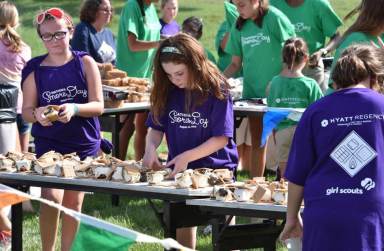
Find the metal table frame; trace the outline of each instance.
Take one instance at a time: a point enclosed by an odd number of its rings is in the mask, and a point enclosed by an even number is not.
[[[207,225],[211,217],[207,214],[202,215],[197,207],[185,205],[185,200],[194,198],[209,197],[209,191],[199,192],[198,190],[184,189],[172,189],[168,188],[160,189],[142,184],[129,184],[118,182],[105,181],[86,179],[72,179],[46,176],[32,175],[17,173],[0,173],[0,183],[8,185],[20,190],[25,191],[30,186],[34,186],[46,188],[53,188],[74,190],[92,192],[108,193],[148,199],[150,205],[153,209],[163,228],[165,237],[176,238],[176,229],[180,227],[190,227],[198,225]],[[12,205],[12,230],[13,234],[12,243],[12,251],[22,251],[22,224],[23,218],[22,203]],[[152,203],[151,199],[158,199],[163,200],[163,208],[159,209]]]
[[[286,206],[245,202],[224,202],[211,199],[188,199],[185,204],[192,206],[198,206],[200,211],[207,214],[214,214],[217,216],[229,216],[224,223],[213,218],[212,231],[212,240],[213,250],[219,250],[223,251],[235,249],[254,248],[264,248],[265,251],[272,251],[276,250],[276,241],[284,225],[275,224],[277,219],[285,219]],[[233,216],[239,216],[263,218],[269,219],[261,223],[253,224],[243,224],[229,225],[230,222]]]

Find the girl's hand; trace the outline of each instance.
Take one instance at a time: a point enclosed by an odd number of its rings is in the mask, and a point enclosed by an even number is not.
[[[58,121],[59,121],[63,123],[68,123],[74,115],[76,115],[78,111],[77,108],[76,104],[72,103],[68,103],[60,105],[60,111]]]
[[[33,112],[34,114],[35,119],[43,126],[45,127],[48,126],[52,126],[52,122],[47,118],[45,117],[44,112],[47,107],[37,107],[39,108],[35,108]]]
[[[161,163],[159,162],[158,157],[156,150],[151,150],[153,151],[146,151],[143,158],[143,165],[146,167],[148,167],[154,170],[160,170],[162,167]]]
[[[184,153],[177,155],[177,156],[167,163],[165,167],[167,168],[173,165],[175,165],[174,166],[172,173],[168,176],[171,178],[172,178],[178,173],[182,172],[186,170],[189,162],[189,160],[187,157],[187,155],[185,151]]]
[[[283,242],[288,239],[293,238],[301,238],[303,233],[303,226],[301,218],[299,214],[296,218],[290,219],[287,218],[284,228],[281,233],[279,237],[279,240]]]

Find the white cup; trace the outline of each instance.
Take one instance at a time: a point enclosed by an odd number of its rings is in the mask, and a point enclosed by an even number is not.
[[[288,251],[301,251],[302,249],[302,242],[301,238],[291,238],[286,240],[285,239],[285,243],[287,247]]]

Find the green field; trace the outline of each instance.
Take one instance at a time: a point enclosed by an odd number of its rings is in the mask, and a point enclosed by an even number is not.
[[[111,206],[109,195],[97,194],[87,194],[85,200],[83,210],[84,213],[94,216],[119,225],[161,238],[164,235],[162,229],[146,200],[142,199],[121,198],[121,202],[119,207],[115,207]],[[38,37],[32,23],[34,17],[38,11],[50,7],[60,7],[67,11],[73,16],[76,23],[78,22],[78,14],[80,6],[80,1],[61,0],[51,1],[23,0],[14,1],[18,8],[21,18],[21,24],[19,31],[24,41],[30,45],[34,56],[45,53],[42,43]],[[204,26],[204,34],[201,42],[210,50],[215,53],[214,44],[214,39],[218,26],[223,20],[224,12],[222,0],[179,0],[180,8],[177,20],[180,24],[186,17],[194,15],[203,18]],[[37,213],[27,213],[24,219],[24,243],[23,241],[24,250],[29,251],[41,250]],[[331,0],[332,5],[340,17],[344,17],[348,12],[356,6],[359,1],[355,0]],[[197,250],[212,250],[210,236],[203,235],[201,229],[199,229],[198,242]],[[124,1],[112,1],[115,12],[111,28],[116,35],[117,33],[117,26],[119,19],[119,15],[124,4]],[[141,245],[142,244],[133,246],[132,250],[161,250],[161,246]],[[341,28],[343,32],[351,22],[351,20]],[[131,145],[128,156],[132,156]],[[248,219],[240,219],[241,223]],[[243,173],[243,178],[248,176]],[[39,206],[35,204],[36,210]],[[286,250],[280,247],[279,250]],[[56,250],[60,250],[58,246]]]

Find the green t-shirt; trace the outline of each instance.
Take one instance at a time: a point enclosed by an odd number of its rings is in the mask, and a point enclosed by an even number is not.
[[[337,29],[341,26],[342,22],[335,12],[330,4],[327,0],[305,0],[300,6],[294,7],[290,6],[285,0],[271,0],[270,3],[284,13],[295,27],[296,36],[304,38],[303,39],[307,42],[309,50],[311,54],[324,47],[326,37],[331,37],[336,33]]]
[[[117,55],[116,64],[117,68],[126,71],[129,76],[138,77],[143,77],[147,78],[151,76],[152,71],[151,67],[155,49],[152,49],[145,51],[134,52],[129,49],[128,44],[128,31],[136,35],[138,40],[149,41],[158,41],[160,38],[160,32],[161,26],[155,8],[153,4],[147,5],[144,4],[145,17],[142,16],[137,0],[128,0],[121,13],[117,41]]]
[[[264,16],[261,28],[256,25],[253,20],[247,19],[240,31],[234,26],[232,26],[229,39],[225,51],[232,55],[242,57],[244,79],[243,94],[243,98],[262,98],[266,96],[265,91],[267,85],[273,77],[281,71],[282,65],[281,53],[283,45],[286,39],[295,36],[294,28],[286,16],[280,11],[271,5],[266,15]]]
[[[217,64],[218,68],[222,71],[224,71],[231,62],[232,60],[232,55],[228,53],[227,53],[222,49],[220,45],[222,40],[224,39],[226,33],[229,32],[230,28],[227,21],[223,21],[225,22],[222,22],[219,28],[215,38],[215,45],[218,55],[218,59]],[[233,77],[237,78],[242,76],[242,72],[241,70],[236,73],[235,73]]]
[[[235,5],[227,1],[225,1],[224,4],[226,20],[230,28],[231,27],[232,27],[236,21],[239,15],[239,14]]]
[[[272,79],[270,87],[269,94],[267,98],[267,103],[269,107],[275,107],[298,108],[307,108],[310,104],[319,99],[323,96],[322,92],[319,86],[315,80],[306,76],[293,78],[284,77],[279,74]],[[289,119],[286,119],[279,123],[276,130],[280,130],[297,124],[297,122]]]
[[[368,44],[372,41],[378,45],[379,45],[377,37],[366,33],[360,32],[352,32],[344,38],[342,42],[339,45],[335,52],[334,58],[332,63],[328,85],[329,89],[326,92],[326,94],[330,94],[334,91],[332,87],[333,81],[331,77],[332,73],[337,61],[344,50],[348,47],[353,44]],[[384,32],[380,37],[384,40]]]
[[[215,58],[213,54],[206,48],[204,48],[205,54],[210,61],[216,65],[217,63]]]

